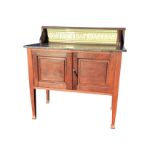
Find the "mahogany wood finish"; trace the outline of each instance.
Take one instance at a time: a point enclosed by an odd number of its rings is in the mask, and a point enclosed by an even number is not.
[[[64,89],[72,89],[72,53],[66,52],[60,52],[48,50],[33,50],[32,48],[32,53],[34,72],[34,86],[44,87],[45,88]]]
[[[31,51],[32,53],[31,49],[29,49],[27,50],[28,60],[28,65],[29,75],[29,79],[30,93],[31,100],[32,112],[32,119],[35,119],[36,117],[36,91],[34,87],[34,83],[33,78],[34,80],[33,67],[32,55]]]
[[[28,48],[29,77],[30,85],[30,89],[32,109],[32,117],[36,119],[36,92],[35,88],[42,88],[46,89],[46,102],[49,103],[49,89],[64,90],[68,90],[82,92],[100,93],[112,95],[112,121],[111,128],[114,128],[115,122],[116,113],[117,105],[118,92],[119,80],[120,71],[121,59],[122,52],[97,52],[67,51],[60,51],[41,49],[43,50],[33,49]]]
[[[113,86],[112,101],[112,121],[111,128],[114,129],[115,127],[115,120],[116,116],[117,104],[118,95],[119,83],[120,71],[121,65],[121,61],[122,53],[120,52],[119,51],[116,55],[115,70],[114,81]]]
[[[75,67],[73,64],[73,68],[75,68],[75,70],[78,70],[77,81],[77,90],[82,90],[94,92],[99,92],[103,93],[106,92],[110,94],[111,93],[112,93],[113,78],[114,72],[114,67],[113,67],[115,58],[114,60],[115,53],[111,52],[107,52],[99,53],[98,52],[92,53],[82,53],[78,52],[77,55],[76,59],[77,63],[76,62]]]

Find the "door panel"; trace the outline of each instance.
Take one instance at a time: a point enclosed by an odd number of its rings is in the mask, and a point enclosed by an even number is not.
[[[80,84],[94,85],[101,86],[105,86],[106,82],[107,73],[108,65],[108,61],[96,60],[79,59],[78,70],[79,68],[78,75],[79,75],[78,82]]]
[[[66,60],[63,58],[54,58],[38,57],[38,63],[39,69],[38,67],[39,71],[38,70],[39,77],[39,81],[43,81],[56,82],[64,82],[65,80],[65,66]]]
[[[34,75],[34,83],[36,87],[45,87],[55,89],[72,89],[72,55],[71,53],[63,52],[57,54],[55,51],[47,50],[42,51],[40,50],[33,50],[33,57]]]
[[[99,92],[104,92],[111,93],[112,89],[113,80],[114,72],[114,56],[115,56],[112,52],[96,53],[79,53],[81,52],[78,53],[73,55],[73,60],[76,60],[76,63],[73,64],[73,70],[75,70],[75,71],[73,75],[73,89],[88,91]],[[75,75],[75,72],[76,73],[78,74]]]

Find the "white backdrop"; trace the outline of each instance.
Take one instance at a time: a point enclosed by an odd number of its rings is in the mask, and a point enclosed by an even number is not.
[[[27,0],[23,1],[19,0],[6,0],[0,2],[0,155],[7,155],[13,154],[20,155],[36,154],[57,155],[102,155],[121,154],[119,155],[144,154],[155,155],[154,145],[155,133],[155,90],[155,80],[154,68],[155,64],[154,52],[155,20],[154,16],[155,12],[153,0],[130,0],[126,1],[122,0],[96,0],[88,1],[80,0],[76,1],[72,0],[48,0],[38,1]],[[45,91],[41,90],[37,91],[37,103],[38,117],[35,121],[31,119],[31,112],[29,92],[27,62],[26,49],[22,48],[24,44],[35,43],[39,41],[41,25],[62,26],[69,26],[122,27],[126,27],[126,31],[125,44],[128,52],[123,54],[117,115],[116,122],[116,130],[110,130],[111,116],[110,106],[112,97],[99,95],[59,92],[51,91],[51,101],[49,105],[45,105]]]

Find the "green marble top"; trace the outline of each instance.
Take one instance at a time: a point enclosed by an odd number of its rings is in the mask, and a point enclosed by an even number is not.
[[[88,44],[81,44],[65,43],[47,43],[43,44],[38,43],[34,44],[31,44],[23,46],[26,48],[36,48],[40,49],[43,48],[57,50],[75,50],[90,51],[104,51],[102,52],[107,51],[119,51],[126,52],[126,50],[123,46],[123,48],[118,48],[117,46],[113,45],[104,45]]]

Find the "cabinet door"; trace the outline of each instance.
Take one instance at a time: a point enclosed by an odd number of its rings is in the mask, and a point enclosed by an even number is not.
[[[78,90],[94,92],[109,93],[109,94],[112,93],[112,89],[114,77],[114,66],[115,68],[114,61],[115,53],[111,52],[107,52],[101,53],[102,52],[90,53],[79,52],[73,54],[73,89],[77,89]]]
[[[55,89],[72,89],[72,54],[68,52],[66,52],[49,50],[33,49],[35,50],[32,50],[33,61],[34,73],[34,85],[37,87],[43,87]]]

